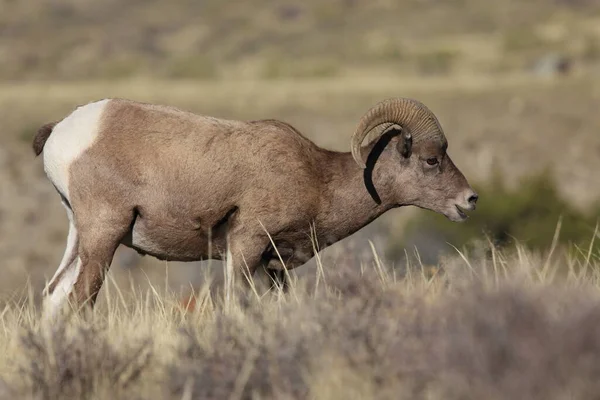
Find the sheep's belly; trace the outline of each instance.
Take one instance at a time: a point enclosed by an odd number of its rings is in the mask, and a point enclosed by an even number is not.
[[[122,243],[127,246],[132,248],[142,254],[147,254],[162,260],[179,261],[197,261],[208,258],[208,236],[201,230],[191,230],[169,225],[152,224],[142,219],[138,218],[128,235],[123,239]],[[218,258],[219,254],[212,254],[213,258]],[[218,247],[214,251],[219,252]]]

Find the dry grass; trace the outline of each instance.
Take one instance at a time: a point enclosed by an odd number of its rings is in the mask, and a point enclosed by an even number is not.
[[[447,259],[431,276],[419,265],[408,266],[402,274],[377,262],[357,268],[342,268],[295,280],[290,293],[235,292],[235,301],[225,308],[219,296],[200,289],[194,310],[188,313],[172,294],[158,295],[159,290],[126,295],[117,287],[109,285],[105,303],[92,315],[67,319],[49,326],[40,322],[38,312],[27,300],[6,302],[0,312],[0,385],[0,398],[66,398],[265,399],[369,399],[510,399],[590,399],[598,394],[600,355],[600,256],[583,249],[567,256],[528,253],[518,246],[513,253],[501,253],[489,248],[489,256],[466,258],[463,254]]]

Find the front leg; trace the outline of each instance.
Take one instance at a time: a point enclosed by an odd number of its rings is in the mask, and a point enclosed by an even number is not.
[[[287,269],[294,268],[289,264],[293,264],[294,260],[294,249],[290,246],[282,245],[284,246],[278,246],[277,249],[270,249],[269,253],[265,255],[265,262],[264,271],[269,280],[269,290],[280,287],[283,292],[287,292],[289,288],[289,284],[287,278]]]
[[[270,268],[267,266],[265,269],[266,273],[270,280],[271,284],[269,290],[279,287],[285,294],[289,289],[289,285],[286,274],[286,271],[282,269]]]
[[[227,243],[227,251],[225,259],[224,284],[226,306],[230,306],[233,292],[236,288],[248,289],[254,284],[253,279],[256,271],[263,263],[263,254],[269,240],[267,236],[247,234],[238,230],[237,234],[230,234]]]
[[[269,253],[265,254],[266,264],[264,268],[264,273],[268,276],[270,285],[269,290],[279,286],[283,292],[287,293],[290,288],[290,271],[295,269],[307,263],[310,259],[314,257],[314,253],[312,243],[308,241],[304,242],[299,238],[289,238],[275,249],[270,249]]]

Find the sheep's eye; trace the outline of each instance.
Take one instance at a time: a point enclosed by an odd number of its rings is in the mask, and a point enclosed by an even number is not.
[[[438,162],[437,158],[433,157],[431,158],[430,158],[426,160],[427,164],[432,166],[437,164]]]

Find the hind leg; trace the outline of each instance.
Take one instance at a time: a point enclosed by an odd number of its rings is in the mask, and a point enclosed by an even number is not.
[[[75,224],[73,212],[67,202],[63,199],[62,203],[66,210],[69,221],[69,229],[65,251],[62,259],[54,275],[45,288],[43,292],[44,304],[45,308],[49,313],[56,303],[61,303],[60,298],[68,295],[68,288],[73,278],[77,257],[79,242],[79,235]]]
[[[116,249],[124,236],[129,230],[134,216],[133,210],[121,211],[117,208],[109,205],[96,205],[93,210],[74,208],[75,219],[77,250],[77,257],[59,274],[54,285],[49,287],[47,313],[53,315],[68,302],[72,302],[77,306],[85,305],[88,309],[93,307],[111,263]]]

